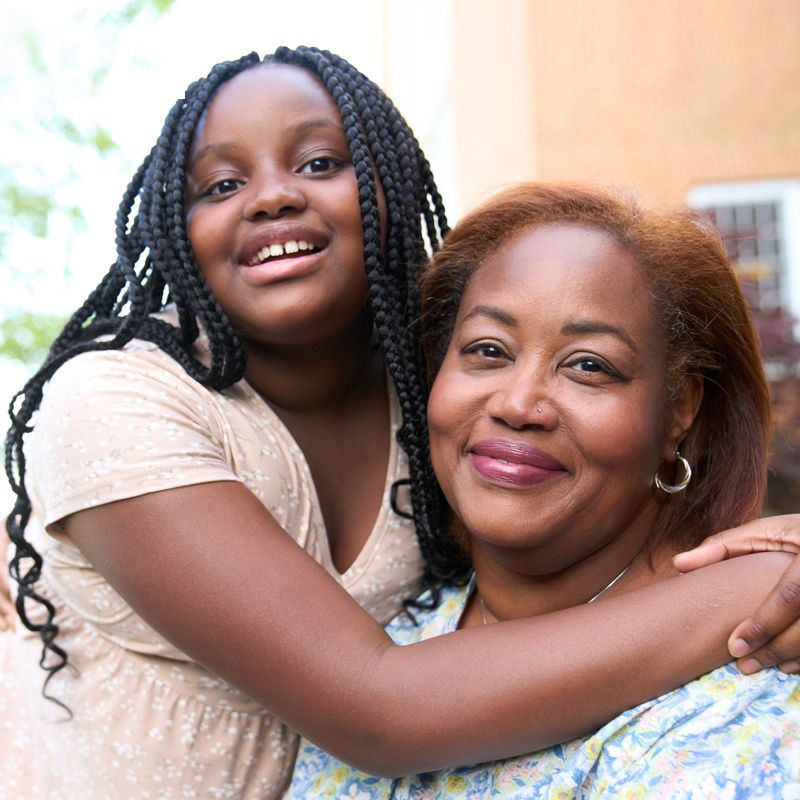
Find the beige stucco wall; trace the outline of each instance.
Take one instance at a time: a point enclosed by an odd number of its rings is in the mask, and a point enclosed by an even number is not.
[[[536,88],[531,51],[532,18],[535,5],[528,0],[452,0],[452,115],[459,196],[467,209],[502,185],[521,180],[532,180],[538,176],[536,137]]]
[[[800,176],[800,1],[792,0],[676,0],[662,3],[620,0],[450,0],[451,78],[449,101],[460,204],[466,208],[498,186],[517,179],[588,180],[635,186],[649,204],[685,203],[687,191],[698,183]]]

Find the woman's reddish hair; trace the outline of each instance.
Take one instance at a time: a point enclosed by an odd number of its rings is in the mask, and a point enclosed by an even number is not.
[[[471,277],[490,253],[527,229],[548,224],[569,223],[609,233],[623,249],[633,254],[642,268],[667,339],[667,386],[675,397],[689,375],[700,375],[703,382],[703,398],[694,423],[679,447],[695,473],[686,491],[666,497],[651,543],[678,549],[693,545],[710,534],[741,523],[759,514],[765,490],[771,423],[769,391],[756,336],[741,290],[716,230],[703,215],[689,210],[661,211],[644,210],[631,194],[590,186],[533,183],[519,185],[497,195],[469,215],[451,231],[421,279],[423,342],[431,381],[439,369],[451,336],[460,300]]]

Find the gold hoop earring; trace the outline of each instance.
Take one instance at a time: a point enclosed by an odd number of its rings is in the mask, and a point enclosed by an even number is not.
[[[657,472],[655,476],[655,486],[668,494],[676,494],[686,489],[690,482],[692,477],[692,470],[689,463],[679,452],[676,447],[676,458],[683,468],[684,474],[681,480],[675,484],[667,484],[662,481]]]

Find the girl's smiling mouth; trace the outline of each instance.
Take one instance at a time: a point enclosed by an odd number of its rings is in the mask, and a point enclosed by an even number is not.
[[[260,230],[250,237],[241,252],[238,262],[248,283],[260,285],[302,277],[314,271],[322,255],[328,250],[329,242],[328,238],[305,225],[301,225],[294,223]]]
[[[304,253],[308,251],[316,252],[320,249],[304,239],[290,239],[284,242],[266,245],[257,252],[251,259],[247,266],[256,266],[269,260],[285,257],[290,257],[299,253]]]

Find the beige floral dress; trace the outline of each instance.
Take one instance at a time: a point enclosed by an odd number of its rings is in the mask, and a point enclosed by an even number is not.
[[[37,664],[42,649],[37,636],[22,629],[0,635],[0,800],[73,800],[213,798],[271,798],[279,795],[288,780],[298,740],[278,719],[177,650],[139,618],[66,537],[58,534],[58,520],[78,510],[163,489],[221,480],[240,481],[256,495],[291,537],[337,578],[368,612],[384,624],[400,610],[402,600],[418,593],[421,560],[412,524],[390,510],[391,483],[408,474],[404,456],[394,441],[400,411],[392,391],[391,453],[382,506],[376,525],[358,558],[342,576],[335,571],[307,462],[292,437],[264,400],[244,380],[222,393],[208,390],[188,377],[178,364],[148,342],[134,342],[121,351],[85,354],[72,359],[50,380],[34,431],[27,442],[28,484],[35,512],[28,533],[46,558],[42,590],[58,605],[59,644],[68,651],[72,667],[61,671],[49,687],[75,714],[72,720],[40,696],[44,674]]]

